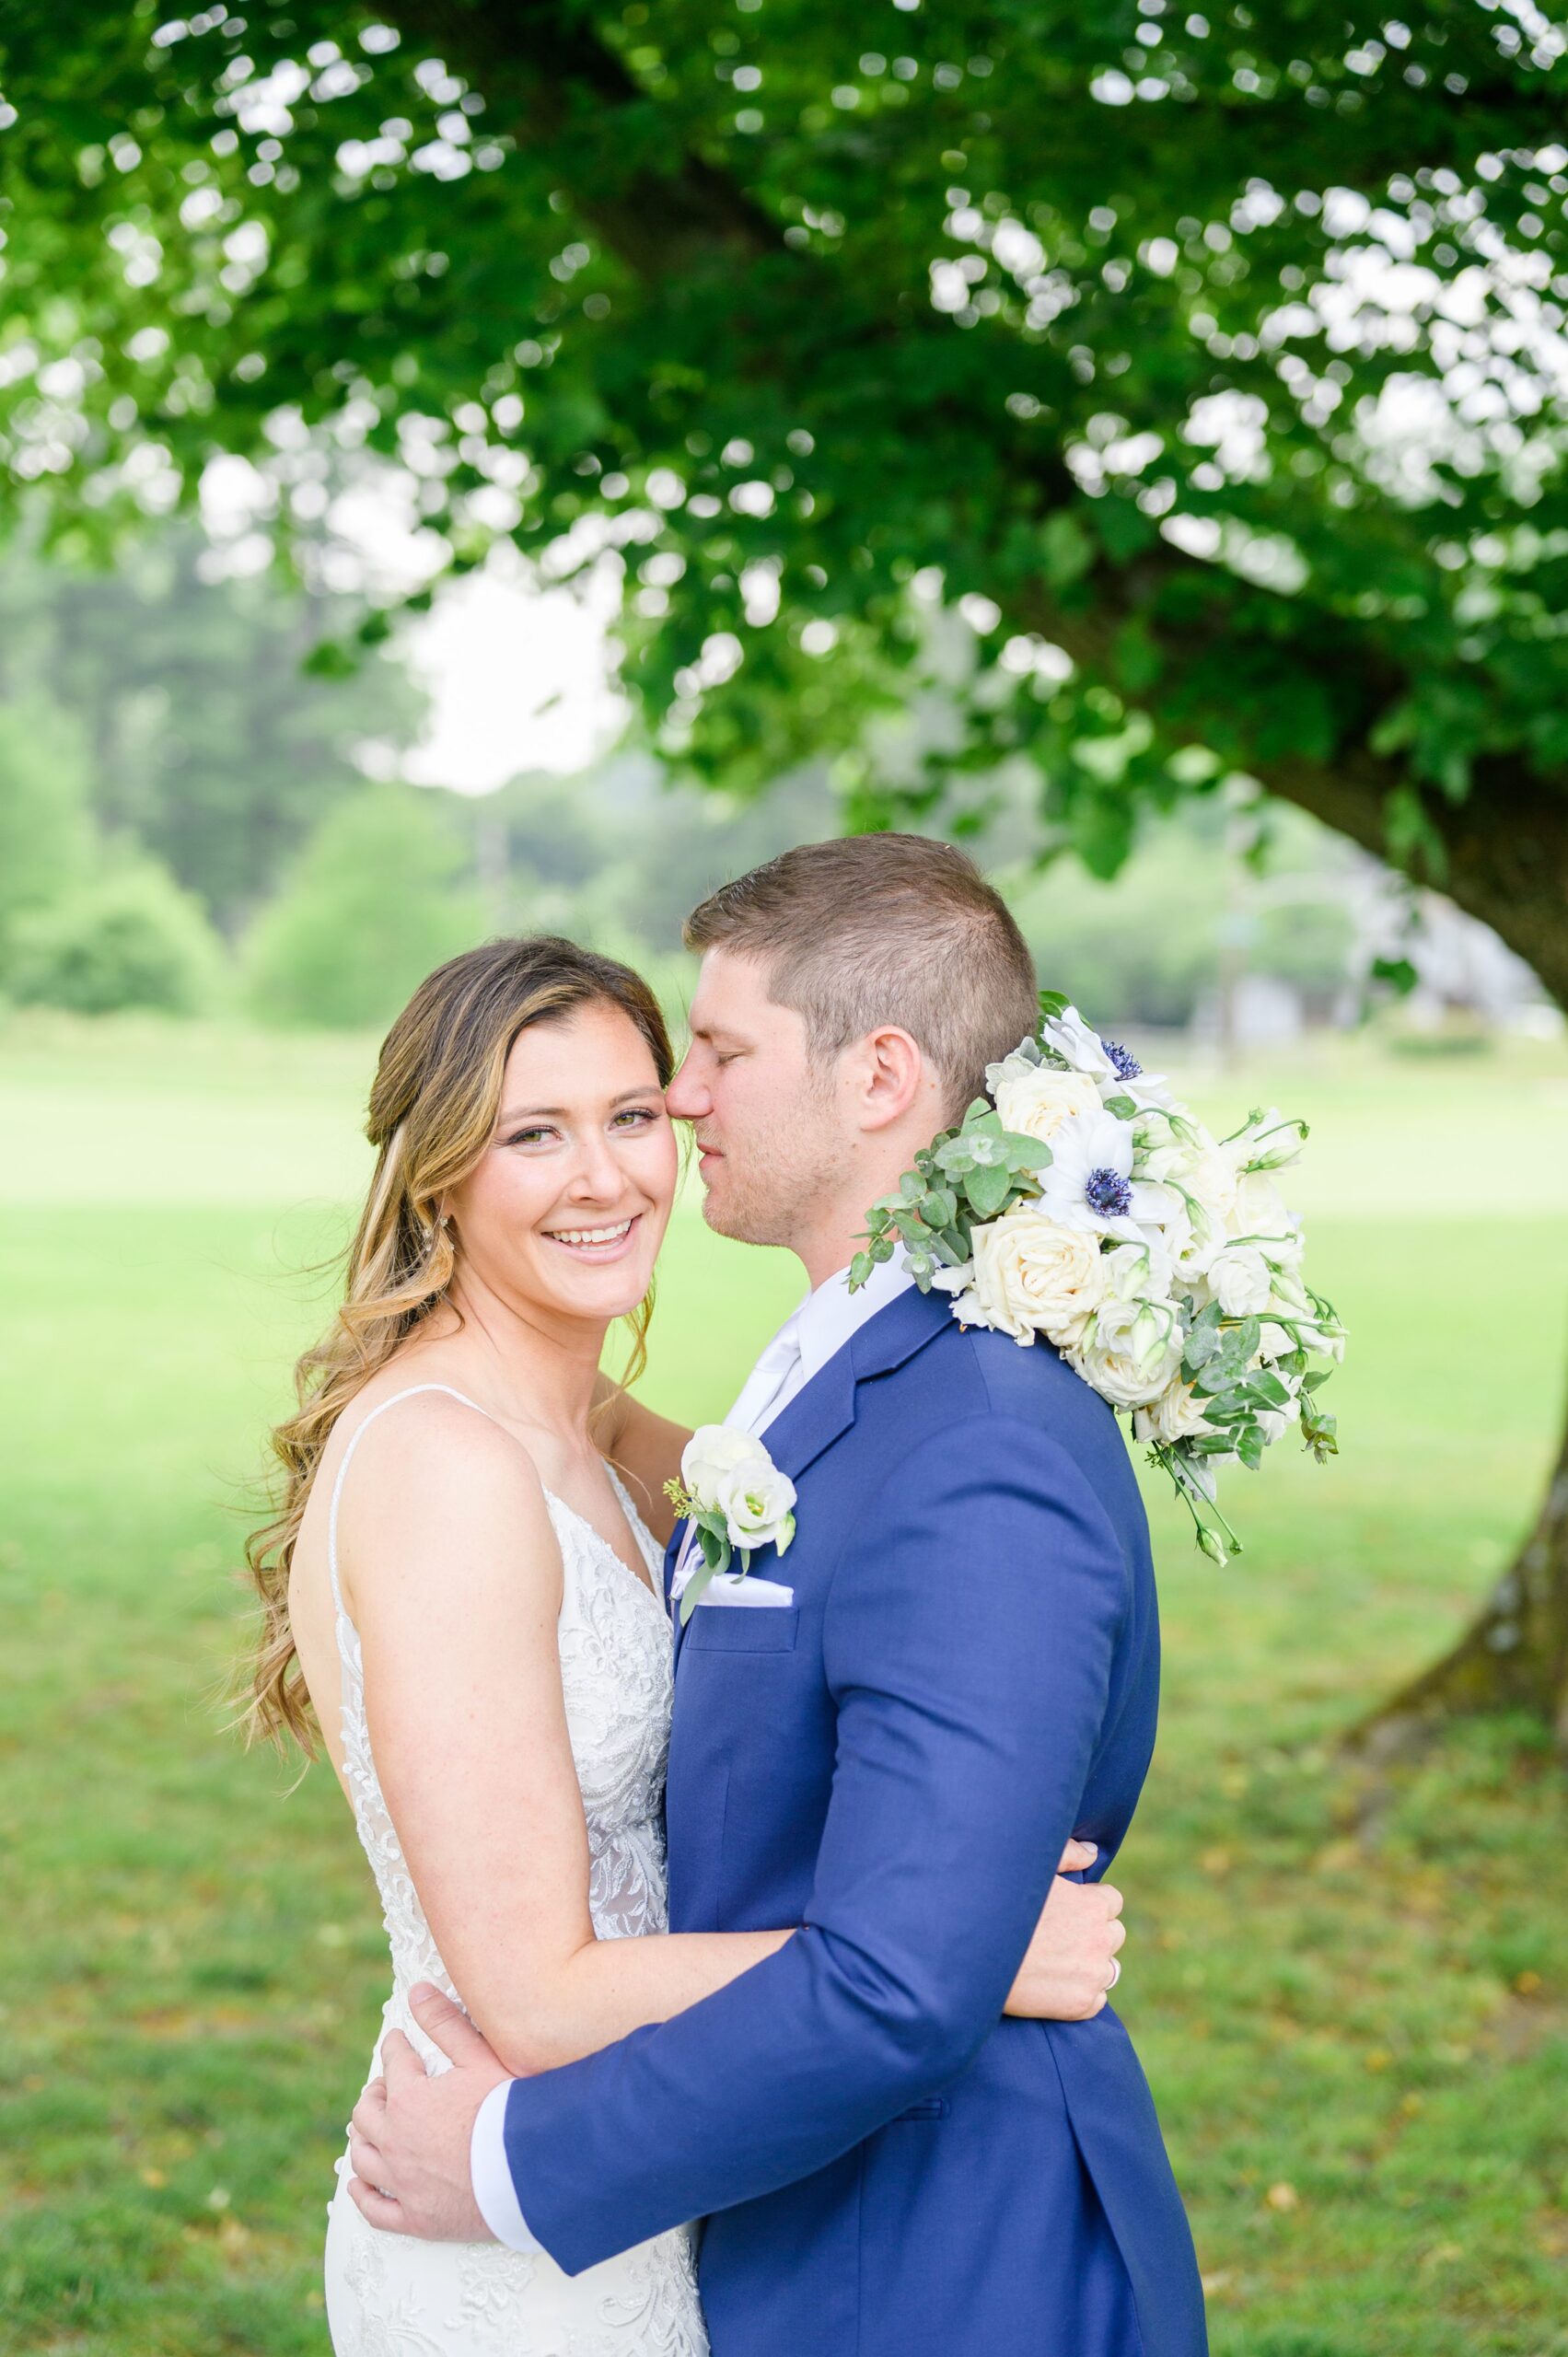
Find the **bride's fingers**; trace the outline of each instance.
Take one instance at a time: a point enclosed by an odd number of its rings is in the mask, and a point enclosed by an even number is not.
[[[356,2207],[371,2224],[384,2231],[402,2233],[405,2229],[401,2205],[355,2176],[348,2180],[349,2193]]]
[[[1097,1844],[1074,1838],[1069,1840],[1064,1849],[1057,1869],[1059,1875],[1086,1871],[1093,1864],[1098,1853]]]
[[[433,1987],[424,1983],[411,1993],[411,2008],[422,2030],[457,2067],[494,2061],[493,2049],[459,2005]]]

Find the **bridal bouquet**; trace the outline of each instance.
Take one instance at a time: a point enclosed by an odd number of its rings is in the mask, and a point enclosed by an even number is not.
[[[1330,1305],[1303,1281],[1303,1231],[1283,1202],[1272,1174],[1299,1156],[1307,1124],[1258,1109],[1228,1138],[1217,1139],[1121,1047],[1099,1038],[1062,994],[1044,993],[1039,1030],[986,1074],[988,1095],[972,1102],[958,1127],[939,1135],[868,1217],[866,1248],[851,1263],[852,1290],[900,1248],[919,1288],[947,1290],[961,1324],[991,1327],[1028,1346],[1042,1333],[1090,1387],[1123,1411],[1192,1513],[1199,1546],[1221,1564],[1240,1544],[1216,1504],[1216,1474],[1237,1462],[1257,1470],[1264,1448],[1295,1426],[1319,1463],[1336,1452],[1335,1420],[1322,1411],[1318,1394],[1344,1352],[1344,1331]]]

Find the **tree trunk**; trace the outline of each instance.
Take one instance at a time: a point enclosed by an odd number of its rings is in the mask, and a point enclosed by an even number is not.
[[[1469,1628],[1443,1656],[1374,1712],[1361,1732],[1375,1747],[1394,1743],[1447,1717],[1517,1711],[1540,1718],[1568,1749],[1568,1434],[1565,1431],[1553,1471],[1531,1533]],[[1568,1010],[1568,795],[1515,774],[1499,794],[1481,780],[1466,804],[1429,803],[1448,857],[1444,884],[1458,904],[1485,922],[1531,966],[1559,1005]],[[1307,778],[1270,778],[1272,786],[1377,851],[1381,810],[1315,793]]]
[[[1516,1710],[1542,1719],[1568,1747],[1568,1438],[1566,1434],[1537,1522],[1516,1561],[1498,1582],[1475,1621],[1447,1654],[1373,1713],[1361,1733],[1376,1748],[1450,1716]]]

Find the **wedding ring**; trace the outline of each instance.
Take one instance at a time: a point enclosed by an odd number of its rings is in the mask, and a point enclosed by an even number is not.
[[[1107,1994],[1115,1988],[1120,1979],[1121,1971],[1121,1959],[1117,1957],[1112,1959],[1110,1977],[1106,1985]]]

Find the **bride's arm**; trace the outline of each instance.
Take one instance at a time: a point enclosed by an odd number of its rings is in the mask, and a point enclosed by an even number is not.
[[[556,1626],[562,1597],[562,1562],[538,1477],[520,1444],[458,1402],[426,1394],[368,1432],[344,1497],[341,1529],[351,1612],[361,1633],[370,1737],[383,1792],[436,1943],[470,2013],[509,2072],[528,2075],[594,2052],[637,2027],[681,2012],[784,1945],[788,1931],[596,1940],[587,1905],[589,1850],[562,1692]]]

